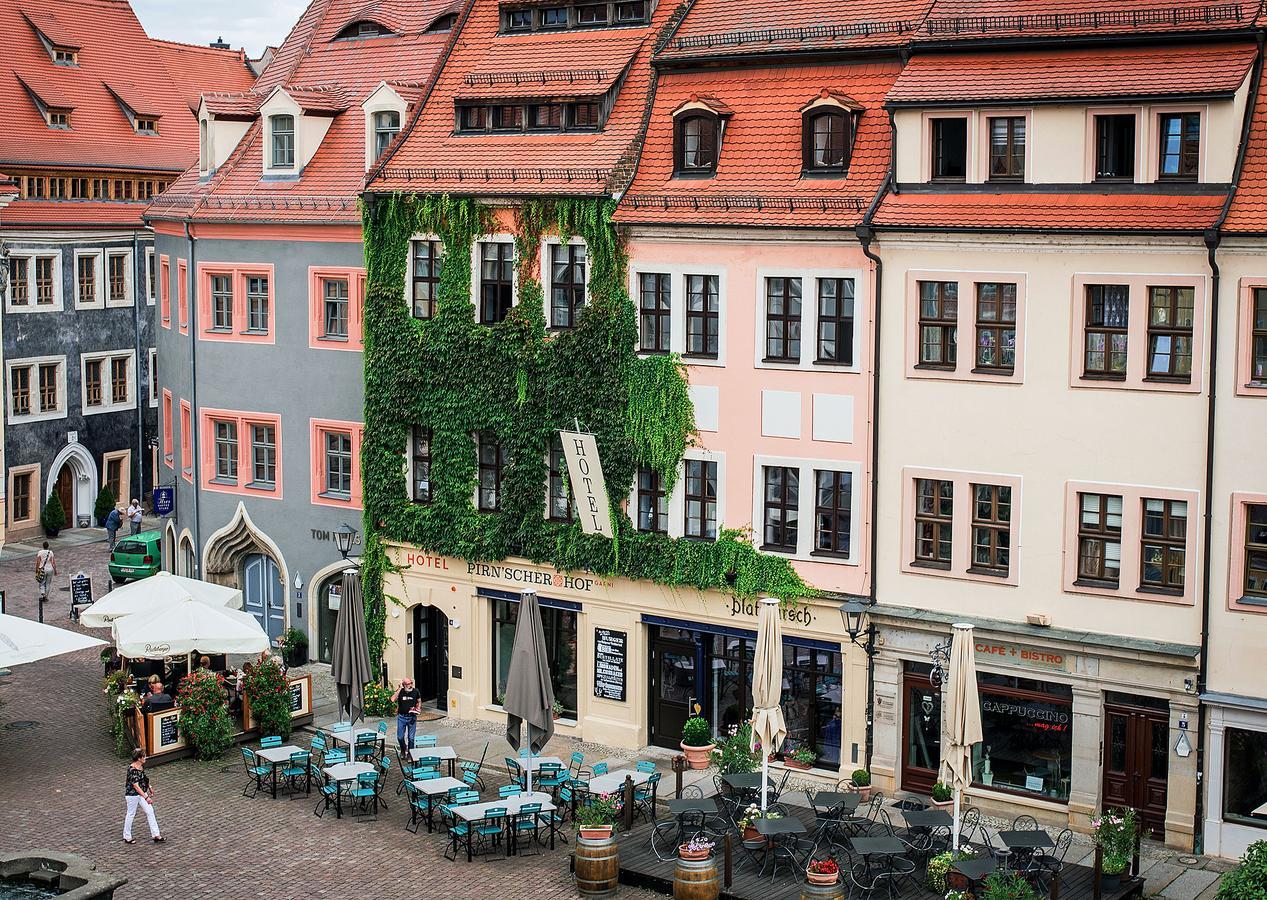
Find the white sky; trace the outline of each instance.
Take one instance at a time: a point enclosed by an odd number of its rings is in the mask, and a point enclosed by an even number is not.
[[[235,49],[244,47],[252,57],[257,57],[267,45],[279,45],[308,4],[308,0],[219,0],[195,3],[188,0],[131,0],[132,7],[150,37],[207,45],[221,36]]]

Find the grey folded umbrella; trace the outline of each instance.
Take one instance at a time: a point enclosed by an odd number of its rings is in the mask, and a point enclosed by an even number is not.
[[[521,745],[520,723],[527,722],[530,753],[539,754],[555,732],[552,710],[554,700],[539,604],[535,590],[523,590],[521,596],[515,636],[507,679],[506,693],[503,705],[507,715],[507,740],[517,752]]]
[[[366,633],[363,601],[359,573],[354,568],[343,571],[343,590],[331,654],[331,672],[335,681],[340,710],[346,710],[351,723],[363,718],[364,700],[364,686],[372,677]]]

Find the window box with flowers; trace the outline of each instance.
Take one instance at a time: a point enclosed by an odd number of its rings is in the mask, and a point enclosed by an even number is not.
[[[808,862],[806,877],[809,884],[814,885],[832,885],[838,882],[840,871],[839,866],[833,856],[825,859],[815,859]]]
[[[613,828],[624,806],[617,794],[600,794],[576,808],[575,819],[580,837],[589,840],[599,840],[611,837]]]
[[[679,846],[679,856],[682,860],[693,861],[701,861],[706,860],[711,856],[716,843],[701,835],[697,835]]]

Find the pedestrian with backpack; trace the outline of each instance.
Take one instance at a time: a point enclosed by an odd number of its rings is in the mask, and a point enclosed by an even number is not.
[[[37,552],[36,557],[35,573],[40,592],[39,596],[41,601],[46,600],[48,595],[48,589],[52,576],[57,573],[55,555],[49,547],[48,541],[44,541],[41,550]]]

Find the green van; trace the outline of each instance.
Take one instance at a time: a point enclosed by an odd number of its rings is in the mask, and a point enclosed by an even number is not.
[[[162,532],[153,529],[124,537],[120,537],[110,555],[108,570],[115,582],[120,583],[130,580],[138,580],[155,574],[162,568],[161,551]]]

